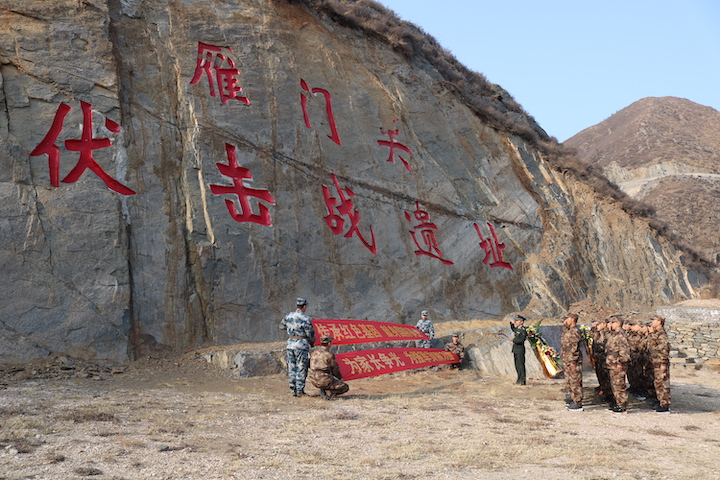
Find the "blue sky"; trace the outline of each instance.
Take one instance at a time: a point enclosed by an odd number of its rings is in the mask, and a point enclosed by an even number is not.
[[[677,96],[720,110],[720,0],[447,0],[379,0],[403,19],[414,23],[433,36],[461,62],[507,90],[549,134],[563,141],[584,129],[602,121],[623,108],[644,97]]]

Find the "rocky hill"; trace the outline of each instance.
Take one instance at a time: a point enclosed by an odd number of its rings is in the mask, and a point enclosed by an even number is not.
[[[597,191],[604,180],[562,158],[561,150],[503,89],[463,67],[430,37],[373,1],[307,0],[85,1],[0,0],[0,236],[0,290],[6,300],[0,307],[0,362],[18,362],[59,352],[79,359],[126,361],[149,349],[171,352],[208,342],[221,344],[280,340],[277,324],[299,295],[308,298],[315,318],[354,318],[414,323],[423,308],[437,321],[498,318],[515,309],[536,317],[556,315],[573,303],[587,298],[610,309],[644,309],[695,297],[706,278],[683,267],[681,253],[642,218],[628,215],[622,203]]]
[[[670,97],[642,99],[615,114],[599,124],[589,128],[568,139],[564,144],[577,149],[579,157],[602,168],[607,177],[618,184],[627,194],[650,205],[655,209],[657,218],[667,224],[671,235],[699,253],[705,260],[717,262],[720,257],[720,237],[717,226],[720,222],[720,204],[717,200],[720,192],[720,112],[710,107],[702,106],[685,99]]]

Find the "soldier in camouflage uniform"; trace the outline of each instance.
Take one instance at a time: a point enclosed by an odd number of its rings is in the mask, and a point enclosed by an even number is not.
[[[457,368],[459,369],[465,357],[465,349],[464,345],[460,342],[458,333],[454,333],[452,336],[452,342],[446,344],[446,350],[447,350],[459,356],[460,362],[451,364],[451,368]]]
[[[669,413],[670,401],[670,383],[669,360],[669,350],[670,348],[668,336],[664,328],[665,321],[663,317],[656,315],[652,317],[651,331],[648,335],[648,350],[651,360],[653,368],[655,390],[659,404],[655,410],[658,413]]]
[[[330,350],[333,338],[329,335],[325,334],[320,337],[321,347],[314,350],[310,356],[310,372],[309,377],[312,384],[320,390],[320,394],[324,399],[329,400],[335,396],[343,394],[349,390],[349,386],[343,381],[341,372],[335,356]]]
[[[638,336],[638,355],[637,359],[638,365],[638,390],[636,397],[640,400],[645,400],[653,389],[652,384],[652,364],[650,360],[648,349],[648,327],[643,323],[638,323],[632,327],[632,331]]]
[[[311,318],[305,314],[308,304],[305,298],[297,298],[295,311],[287,314],[281,322],[279,328],[286,331],[289,337],[286,346],[286,356],[289,384],[294,397],[305,396],[304,388],[308,371],[310,346],[315,343],[315,335]]]
[[[435,334],[434,326],[432,322],[428,317],[428,311],[424,309],[421,313],[421,319],[417,321],[416,327],[421,331],[426,334],[429,339],[427,340],[417,340],[417,347],[430,348],[431,344]]]
[[[566,408],[571,411],[583,411],[582,374],[582,352],[579,344],[584,341],[581,333],[577,326],[578,315],[573,313],[568,313],[565,317],[562,324],[561,343],[561,355],[567,386],[572,402]]]
[[[610,382],[615,402],[615,406],[612,409],[613,413],[625,414],[628,399],[628,395],[626,385],[626,372],[627,364],[630,359],[630,351],[627,339],[624,331],[622,328],[622,318],[619,316],[613,316],[607,321],[610,328],[610,333],[607,340],[606,347],[606,361],[610,377]]]
[[[607,369],[605,348],[608,334],[607,323],[604,319],[597,322],[593,322],[590,332],[593,338],[592,349],[592,353],[594,362],[594,366],[599,385],[598,395],[604,400],[609,401],[612,396],[612,390],[610,384],[610,377]]]
[[[630,351],[630,360],[627,366],[627,380],[629,385],[628,392],[636,396],[640,395],[642,374],[641,351],[641,343],[642,339],[637,324],[633,321],[626,321],[623,325]]]

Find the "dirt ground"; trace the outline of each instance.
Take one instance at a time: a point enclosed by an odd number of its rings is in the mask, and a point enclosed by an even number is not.
[[[720,371],[675,368],[672,372],[672,414],[658,415],[645,403],[631,397],[627,415],[612,414],[594,397],[595,375],[587,370],[585,377],[585,412],[568,412],[564,407],[563,380],[530,379],[527,386],[515,386],[509,377],[479,378],[475,371],[434,369],[401,373],[353,381],[348,395],[324,402],[313,387],[307,387],[309,397],[292,398],[283,375],[248,379],[232,378],[191,353],[174,359],[138,361],[126,369],[67,369],[67,373],[5,369],[0,376],[0,479],[238,479],[539,479],[720,479]]]

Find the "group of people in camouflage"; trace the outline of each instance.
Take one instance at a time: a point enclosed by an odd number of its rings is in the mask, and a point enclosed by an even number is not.
[[[330,335],[323,335],[319,338],[321,346],[311,352],[311,348],[315,342],[315,334],[311,318],[305,313],[309,304],[306,299],[301,297],[296,299],[296,310],[285,315],[279,325],[280,330],[285,331],[288,336],[286,347],[286,358],[289,386],[294,397],[306,396],[304,389],[308,377],[315,388],[319,389],[322,398],[329,400],[348,391],[350,387],[342,380],[342,374],[335,356],[330,350],[333,339]],[[418,340],[418,347],[430,348],[432,340],[435,334],[433,325],[428,316],[428,311],[423,310],[417,328],[428,336],[428,340]],[[464,346],[460,342],[458,333],[452,335],[452,342],[446,345],[446,349],[458,355],[460,362],[451,365],[451,368],[459,368],[465,356]]]
[[[665,319],[657,315],[652,316],[649,323],[626,320],[620,315],[613,315],[605,319],[593,322],[590,331],[590,341],[586,341],[577,324],[578,316],[573,313],[568,313],[563,320],[561,342],[561,355],[569,396],[566,407],[573,412],[583,410],[582,371],[582,353],[579,345],[585,344],[599,383],[598,394],[614,413],[623,414],[627,412],[628,395],[632,394],[640,400],[651,400],[657,413],[669,413],[670,405],[669,358],[669,340],[664,327]]]
[[[669,341],[664,326],[664,318],[654,314],[649,323],[626,320],[620,315],[613,315],[605,319],[593,322],[589,332],[589,342],[578,328],[578,314],[569,313],[563,318],[561,340],[561,355],[568,391],[567,410],[583,411],[583,358],[581,345],[585,345],[599,381],[598,394],[614,413],[626,414],[629,392],[641,400],[651,399],[657,413],[668,413],[670,406],[669,361]],[[311,381],[323,398],[328,399],[347,392],[350,388],[344,381],[334,354],[330,350],[333,338],[328,334],[320,337],[321,347],[310,353],[310,348],[316,342],[311,317],[305,314],[308,304],[304,298],[297,298],[295,311],[287,314],[280,323],[279,328],[287,332],[286,357],[290,389],[295,397],[306,395],[304,389],[309,367]],[[511,326],[514,334],[513,345],[519,384],[525,384],[524,345],[527,334],[523,325],[525,318],[517,315]],[[457,354],[462,362],[465,352],[458,335],[454,333],[452,341],[445,348]],[[432,340],[435,331],[424,310],[418,325]],[[460,367],[460,362],[452,367]]]
[[[289,385],[294,397],[306,396],[304,389],[308,375],[313,386],[319,389],[322,398],[329,400],[336,396],[347,392],[350,388],[342,379],[342,375],[335,356],[330,350],[333,338],[329,335],[321,335],[320,340],[321,346],[310,353],[310,349],[315,342],[315,334],[311,318],[305,313],[309,304],[306,299],[301,297],[296,299],[296,310],[287,314],[279,324],[280,330],[284,330],[288,335],[286,346],[286,357]]]

